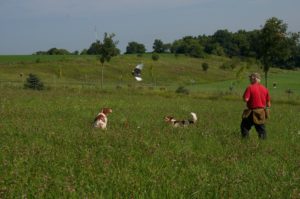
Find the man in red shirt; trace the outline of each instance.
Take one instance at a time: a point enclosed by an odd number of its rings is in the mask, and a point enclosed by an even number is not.
[[[260,74],[256,73],[252,73],[249,77],[250,83],[251,83],[247,88],[244,93],[243,98],[246,103],[247,103],[247,108],[249,109],[244,110],[242,118],[241,127],[241,131],[242,137],[248,137],[249,133],[249,131],[253,125],[254,125],[260,139],[265,139],[266,137],[265,120],[267,118],[268,114],[268,109],[269,109],[271,105],[270,100],[269,90],[259,83],[261,79]]]

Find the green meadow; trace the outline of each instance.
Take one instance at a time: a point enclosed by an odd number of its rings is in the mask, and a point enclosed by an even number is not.
[[[291,71],[272,68],[269,73],[268,85],[272,99],[271,117],[267,123],[267,140],[259,140],[254,129],[251,130],[249,139],[241,140],[240,133],[241,114],[245,106],[241,96],[248,83],[248,73],[255,71],[262,72],[260,66],[254,60],[233,60],[222,57],[208,57],[204,59],[194,59],[183,56],[175,57],[164,53],[157,61],[153,61],[150,54],[139,57],[132,55],[123,55],[113,58],[110,63],[105,63],[103,84],[101,89],[101,65],[95,56],[0,56],[0,198],[300,198],[300,122],[300,90],[299,71]],[[197,123],[186,128],[173,128],[164,122],[164,116],[172,115],[179,119],[190,118],[190,112],[197,112],[198,119]],[[93,119],[102,107],[109,107],[114,110],[108,117],[108,129],[104,131],[92,128]],[[22,89],[29,73],[36,74],[46,86],[44,91]],[[131,70],[141,61],[145,65],[143,71],[143,82],[137,82],[131,77]],[[223,63],[235,63],[235,68],[220,69]],[[180,86],[188,90],[189,94],[175,92]],[[209,64],[208,71],[203,71],[201,65],[204,61]],[[272,84],[276,82],[276,89]]]

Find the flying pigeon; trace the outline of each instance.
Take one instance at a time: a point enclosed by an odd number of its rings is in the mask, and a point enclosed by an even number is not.
[[[142,64],[138,64],[134,69],[132,72],[132,74],[135,78],[137,81],[142,81],[141,75],[141,71],[144,65]]]

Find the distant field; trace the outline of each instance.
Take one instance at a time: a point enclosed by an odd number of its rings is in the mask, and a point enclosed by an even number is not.
[[[255,64],[245,69],[240,78],[235,77],[238,69],[222,71],[218,66],[228,60],[224,58],[212,57],[197,60],[184,57],[175,58],[169,55],[162,55],[159,61],[154,63],[147,54],[143,59],[135,56],[122,56],[115,58],[105,66],[105,80],[104,89],[100,89],[100,77],[101,66],[95,57],[68,57],[51,61],[47,57],[36,62],[34,57],[26,62],[19,57],[12,61],[7,61],[6,57],[0,56],[0,198],[300,198],[300,160],[300,138],[299,71],[284,71],[272,68],[269,78],[270,82],[277,81],[277,88],[270,87],[272,98],[271,119],[267,122],[268,139],[264,141],[258,140],[256,132],[252,129],[249,140],[241,140],[239,129],[241,113],[245,106],[241,99],[241,95],[247,84],[247,74],[257,69]],[[164,123],[163,119],[164,115],[173,115],[178,118],[187,119],[191,111],[196,112],[199,118],[195,126],[175,129]],[[109,117],[108,131],[93,129],[91,125],[94,117],[102,107],[111,107],[113,112]],[[31,72],[39,75],[47,87],[44,91],[23,90],[23,84],[27,76]],[[130,72],[133,66],[142,60],[145,64],[144,82],[140,83],[133,81]],[[174,93],[181,84],[190,90],[190,95]],[[206,73],[201,70],[201,64],[204,60],[211,65]],[[154,71],[156,82],[152,81],[149,69],[151,64],[155,67]],[[285,89],[291,89],[294,93],[287,94]],[[247,66],[242,61],[239,66]],[[228,88],[233,85],[232,91]]]
[[[7,63],[11,64],[16,63],[30,63],[41,62],[58,61],[75,60],[78,58],[82,59],[82,57],[87,57],[89,56],[84,56],[62,55],[50,55],[52,56],[44,55],[0,55],[0,63]]]
[[[150,87],[158,89],[163,88],[174,91],[180,86],[188,88],[191,92],[220,93],[233,92],[240,96],[248,82],[247,75],[252,71],[257,71],[263,74],[259,66],[252,60],[245,61],[235,60],[231,60],[227,58],[210,56],[204,59],[195,59],[182,56],[177,57],[167,54],[160,55],[160,59],[156,62],[152,60],[150,54],[146,54],[142,58],[135,55],[121,55],[112,59],[110,63],[105,63],[104,70],[104,88],[111,89],[118,87],[126,88],[139,87]],[[0,56],[0,87],[11,86],[17,86],[22,87],[26,78],[29,73],[37,74],[45,84],[47,86],[52,88],[61,87],[100,87],[101,77],[101,65],[96,56],[77,56],[73,55],[67,56],[44,56],[29,55],[27,56]],[[300,94],[300,90],[299,71],[290,71],[275,69],[271,69],[269,75],[269,84],[270,92],[277,98],[284,98],[297,99]],[[134,67],[141,62],[145,65],[143,72],[143,82],[137,82],[131,77],[131,72]],[[236,63],[235,69],[220,70],[221,65],[228,62]],[[203,71],[201,65],[205,62],[209,64],[209,68],[207,72]],[[272,87],[273,82],[277,82],[277,89]],[[287,90],[291,90],[293,94],[287,94]]]

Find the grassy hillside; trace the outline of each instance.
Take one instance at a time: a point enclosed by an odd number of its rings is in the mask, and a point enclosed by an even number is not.
[[[104,88],[110,89],[118,86],[123,88],[132,87],[149,87],[164,88],[175,91],[179,86],[183,86],[187,88],[191,91],[208,93],[217,92],[227,92],[231,90],[240,94],[248,83],[247,75],[252,71],[257,71],[262,73],[261,68],[254,60],[241,61],[236,59],[232,60],[227,58],[212,56],[202,59],[194,59],[182,55],[178,57],[168,54],[160,55],[159,61],[153,61],[150,54],[146,54],[142,58],[135,55],[121,55],[112,59],[110,63],[105,63],[104,68]],[[101,79],[101,65],[96,56],[42,56],[33,55],[29,56],[0,56],[0,81],[2,86],[6,86],[6,84],[22,86],[28,74],[31,73],[37,74],[46,85],[53,88],[62,86],[75,87],[87,86],[100,87]],[[292,90],[294,96],[300,93],[299,71],[287,71],[276,69],[271,69],[269,75],[269,86],[271,93],[280,96],[285,95],[288,89]],[[131,71],[137,64],[142,62],[145,66],[143,70],[143,82],[136,82],[131,75]],[[234,65],[234,69],[219,69],[223,64],[228,65]],[[208,63],[209,67],[207,72],[203,71],[201,66],[204,62]],[[277,88],[273,90],[272,85],[273,81],[277,83]]]
[[[172,55],[161,55],[159,60],[155,62],[152,60],[150,55],[145,55],[140,58],[135,55],[120,55],[120,56],[113,58],[111,62],[105,64],[105,78],[109,85],[110,84],[121,80],[122,77],[125,82],[132,82],[131,70],[139,63],[143,62],[145,66],[143,73],[145,84],[152,84],[155,78],[158,85],[168,84],[177,82],[182,83],[188,83],[192,80],[200,83],[210,81],[212,77],[215,80],[221,80],[231,78],[233,77],[230,72],[216,70],[223,62],[225,58],[217,58],[204,60],[200,59],[194,59],[183,56],[180,56],[176,58]],[[36,72],[44,79],[48,81],[52,80],[54,76],[63,80],[80,81],[99,81],[101,68],[100,62],[98,61],[96,56],[27,56],[16,56],[3,56],[0,57],[1,69],[4,72],[10,73],[9,76],[1,76],[1,79],[6,78],[12,79],[17,78],[12,75],[18,75],[20,72],[26,74],[30,72]],[[201,65],[203,61],[208,61],[210,65],[210,75],[209,76],[201,70]],[[151,76],[151,68],[153,69],[153,80]],[[59,76],[60,71],[62,71],[62,76]]]
[[[263,141],[258,140],[256,132],[252,128],[249,140],[241,140],[239,127],[241,119],[241,113],[245,106],[241,99],[241,93],[248,83],[247,73],[257,70],[258,65],[240,62],[234,70],[221,70],[219,66],[231,60],[218,57],[209,57],[205,59],[193,59],[182,56],[175,58],[169,55],[162,55],[159,61],[153,62],[148,54],[141,58],[134,56],[118,56],[105,66],[105,81],[104,90],[99,89],[101,67],[96,58],[91,56],[43,57],[29,56],[25,58],[0,56],[0,198],[185,198],[299,198],[300,154],[300,137],[299,72],[272,69],[270,73],[270,82],[277,81],[277,88],[269,88],[273,99],[270,119],[267,124],[268,139]],[[187,128],[173,128],[164,122],[164,116],[172,115],[180,119],[188,118],[191,111],[196,112],[199,118],[196,124]],[[92,128],[92,122],[101,107],[110,107],[114,110],[109,119],[107,132]],[[43,91],[23,90],[23,84],[29,72],[37,74],[48,88]],[[145,65],[144,81],[140,83],[134,81],[130,73],[133,67],[142,60]],[[176,94],[175,89],[182,84],[191,91],[190,95]],[[207,72],[202,72],[201,65],[205,60],[210,66]],[[156,86],[150,75],[150,66],[154,67]],[[237,71],[244,66],[245,68],[240,78],[236,77]],[[288,95],[285,91],[289,87],[294,93]],[[235,86],[230,93],[229,86]],[[122,89],[117,89],[116,85],[121,85]]]

